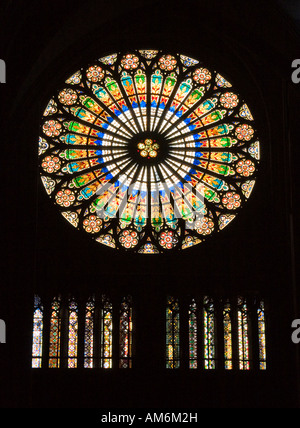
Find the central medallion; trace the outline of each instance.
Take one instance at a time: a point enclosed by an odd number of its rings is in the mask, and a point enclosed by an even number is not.
[[[157,133],[151,132],[142,132],[133,137],[128,143],[127,147],[128,153],[132,160],[134,160],[138,165],[146,167],[158,165],[165,161],[170,153],[170,148],[167,140],[161,135]]]
[[[157,157],[159,152],[160,147],[156,140],[153,140],[149,138],[142,140],[137,144],[138,153],[144,158],[152,159]]]

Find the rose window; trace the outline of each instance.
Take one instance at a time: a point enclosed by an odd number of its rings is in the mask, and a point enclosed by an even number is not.
[[[260,144],[253,116],[248,105],[223,73],[216,71],[198,60],[183,55],[155,50],[141,50],[129,52],[121,52],[90,62],[67,78],[49,101],[42,115],[39,144],[39,162],[41,179],[48,195],[67,221],[101,244],[120,250],[145,254],[155,254],[185,249],[201,243],[221,231],[231,223],[250,197],[255,184],[260,156]]]

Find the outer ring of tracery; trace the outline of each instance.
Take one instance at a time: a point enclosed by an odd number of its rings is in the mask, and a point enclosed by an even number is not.
[[[42,118],[39,150],[41,178],[48,194],[66,219],[75,227],[84,231],[101,244],[122,250],[153,254],[187,248],[202,242],[227,226],[236,216],[250,196],[254,186],[260,157],[260,145],[250,109],[226,78],[186,56],[159,51],[141,50],[128,53],[121,52],[92,62],[72,75],[50,100]]]

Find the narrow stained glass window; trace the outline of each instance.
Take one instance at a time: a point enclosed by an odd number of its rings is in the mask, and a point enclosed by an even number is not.
[[[129,295],[127,298],[124,298],[121,304],[120,317],[120,326],[119,341],[120,365],[119,363],[120,368],[132,368],[132,336],[133,332],[132,309],[132,299]]]
[[[197,316],[197,305],[194,299],[191,304],[189,306],[189,368],[192,369],[197,369],[198,365],[197,361],[198,351],[198,340],[197,333],[198,335]]]
[[[34,300],[34,306],[33,327],[33,331],[32,354],[32,368],[42,368],[42,357],[43,335],[43,313],[44,309],[41,303],[41,300],[39,296],[35,295]]]
[[[107,369],[112,368],[112,338],[113,331],[112,308],[112,304],[110,300],[105,296],[103,296],[102,299],[101,323],[101,367]]]
[[[230,303],[226,303],[224,306],[223,315],[224,337],[224,351],[225,369],[228,370],[232,370],[233,368],[233,362],[232,357],[233,359],[232,340],[232,322],[231,315],[232,317]]]
[[[60,297],[58,297],[53,300],[51,309],[50,328],[49,352],[49,368],[60,368],[60,356],[61,334],[61,304]]]
[[[215,337],[215,312],[214,303],[211,298],[205,297],[204,300],[204,308],[203,312],[204,316],[204,368],[207,370],[211,370],[216,369],[216,360]]]
[[[69,318],[68,341],[68,368],[77,368],[77,363],[78,341],[78,308],[77,303],[72,299],[69,304]]]
[[[179,304],[178,300],[172,297],[168,298],[166,313],[166,367],[170,369],[176,369],[180,367],[180,340],[179,336],[180,326]]]
[[[248,313],[248,309],[246,300],[242,298],[238,298],[238,335],[239,357],[239,370],[250,370],[249,347],[249,330]]]
[[[260,370],[266,370],[267,366],[267,361],[266,363],[267,358],[266,351],[266,335],[265,314],[265,305],[264,301],[261,301],[259,307],[257,311],[258,319],[258,328],[259,350],[259,364]]]
[[[85,316],[85,330],[84,353],[84,368],[94,368],[94,334],[95,312],[95,298],[91,297],[88,301],[86,305]]]

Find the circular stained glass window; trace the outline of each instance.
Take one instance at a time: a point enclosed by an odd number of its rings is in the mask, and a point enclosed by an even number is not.
[[[154,50],[140,50],[114,54],[94,61],[78,70],[63,83],[50,100],[43,114],[40,127],[39,156],[41,179],[49,196],[68,222],[89,235],[99,243],[116,249],[146,254],[153,254],[184,249],[201,243],[229,225],[249,198],[254,186],[260,155],[260,146],[252,113],[242,97],[224,76],[197,60],[182,55]]]

